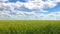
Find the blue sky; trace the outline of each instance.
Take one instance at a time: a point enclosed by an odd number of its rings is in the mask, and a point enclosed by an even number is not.
[[[24,20],[28,19],[28,20],[33,19],[33,20],[36,19],[36,20],[46,20],[47,19],[47,20],[60,20],[60,0],[56,0],[54,1],[54,0],[38,0],[38,1],[37,0],[5,0],[6,1],[2,0],[2,3],[0,2],[1,5],[0,5],[1,7],[0,7],[0,19],[16,19],[16,20],[20,20],[23,19]],[[7,1],[8,3],[5,3]],[[2,8],[4,8],[3,10]],[[8,10],[6,11],[6,9]],[[2,5],[4,5],[2,6]],[[8,9],[7,8],[8,7]],[[1,1],[1,0],[0,0]],[[4,1],[4,2],[3,1]],[[33,1],[33,2],[32,1]],[[10,8],[9,7],[10,7]]]
[[[9,0],[9,2],[17,2],[18,1],[23,2],[27,2],[27,0]]]

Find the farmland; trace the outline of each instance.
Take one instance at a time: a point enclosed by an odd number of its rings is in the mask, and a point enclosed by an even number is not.
[[[0,34],[60,34],[60,20],[0,20]]]

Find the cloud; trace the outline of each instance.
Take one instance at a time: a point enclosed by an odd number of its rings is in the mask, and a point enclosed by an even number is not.
[[[16,16],[16,18],[19,18],[17,16],[23,17],[22,17],[27,19],[26,17],[28,17],[28,19],[57,19],[57,17],[60,17],[60,12],[53,12],[48,14],[43,14],[44,12],[49,12],[47,10],[43,10],[44,8],[54,8],[55,6],[57,6],[57,3],[60,2],[60,0],[48,0],[44,2],[44,1],[41,0],[28,0],[28,2],[23,3],[18,1],[16,3],[11,3],[11,2],[5,3],[6,1],[8,1],[8,0],[0,0],[0,1],[3,1],[0,3],[0,15],[5,15],[5,16],[8,16],[13,18],[13,16]],[[31,12],[28,11],[28,12],[25,12],[26,10],[24,10],[24,9],[28,9],[31,10]],[[41,13],[40,14],[38,14],[35,11],[43,12],[42,14]],[[14,8],[16,8],[16,10]],[[23,8],[25,8],[23,9]],[[17,15],[17,16],[16,16]]]
[[[55,0],[55,2],[60,2],[60,0]]]
[[[38,0],[32,0],[34,1],[29,1],[25,3],[24,2],[25,7],[26,7],[30,9],[36,9],[34,8],[40,9],[45,7],[46,8],[52,8],[56,6],[58,1],[59,0],[54,1],[48,0],[45,2],[41,0],[36,1]],[[57,2],[56,3],[56,1],[57,1]],[[28,7],[28,6],[29,6],[30,7]]]
[[[40,18],[41,19],[45,20],[43,19],[48,20],[59,20],[60,18],[60,11],[56,12],[54,12],[46,14],[42,14],[38,15]]]

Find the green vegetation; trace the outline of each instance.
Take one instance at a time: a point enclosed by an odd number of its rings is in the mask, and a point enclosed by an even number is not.
[[[60,34],[60,20],[0,20],[0,34]]]

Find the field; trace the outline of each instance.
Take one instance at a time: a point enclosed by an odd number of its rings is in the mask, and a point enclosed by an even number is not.
[[[60,34],[60,20],[0,20],[0,34]]]

